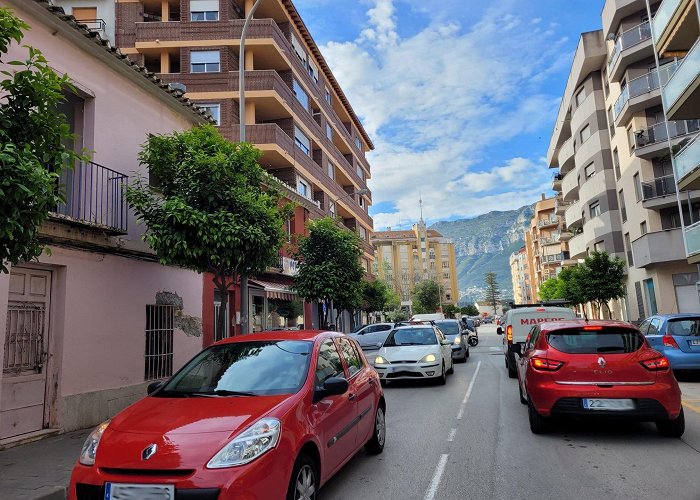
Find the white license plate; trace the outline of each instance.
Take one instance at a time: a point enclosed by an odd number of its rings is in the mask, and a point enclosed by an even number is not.
[[[690,343],[691,346],[700,346],[700,340],[691,340]]]
[[[615,410],[619,411],[632,410],[636,407],[632,399],[583,399],[583,405],[585,409],[592,410]]]
[[[117,483],[111,483],[107,482],[105,486],[105,500],[174,500],[175,496],[174,485],[137,484]]]

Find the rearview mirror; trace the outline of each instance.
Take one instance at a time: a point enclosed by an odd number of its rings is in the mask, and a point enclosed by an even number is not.
[[[347,391],[349,386],[348,382],[345,378],[339,377],[331,377],[324,382],[323,387],[321,391],[323,396],[343,395]]]
[[[451,345],[451,342],[450,341],[446,339],[443,339],[440,341],[441,345]]]
[[[159,389],[163,384],[164,383],[160,381],[156,381],[151,383],[147,386],[147,395],[150,395]]]
[[[519,343],[514,343],[509,346],[509,350],[514,353],[518,354],[518,356],[522,357],[522,349],[523,345]]]
[[[503,335],[504,331],[503,333],[503,328],[500,326],[498,326],[496,331],[497,335]]]

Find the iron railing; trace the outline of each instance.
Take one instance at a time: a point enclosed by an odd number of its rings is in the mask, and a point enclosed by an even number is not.
[[[678,65],[676,61],[664,65],[645,74],[629,81],[622,90],[620,95],[616,101],[613,108],[614,112],[614,119],[617,119],[624,107],[630,99],[634,98],[657,89],[666,84],[675,71]]]
[[[10,301],[7,307],[6,337],[4,343],[3,372],[17,374],[28,372],[41,373],[46,358],[44,337],[46,316],[45,304],[36,302],[14,302]]]
[[[669,134],[671,139],[692,133],[700,130],[700,120],[695,119],[691,120],[668,121],[668,135],[667,133],[666,122],[658,123],[647,128],[635,132],[635,140],[637,148],[640,148],[668,140]]]
[[[144,380],[152,380],[170,377],[173,372],[173,341],[175,306],[171,305],[146,305],[145,354]]]
[[[112,233],[119,234],[127,234],[128,208],[124,196],[128,183],[128,176],[92,162],[81,162],[72,169],[67,168],[62,171],[59,182],[65,195],[65,202],[59,204],[54,211],[54,215]]]
[[[642,187],[642,199],[645,200],[668,195],[675,194],[677,190],[673,174],[656,178],[651,181],[641,183]]]
[[[558,217],[547,217],[549,218],[540,219],[537,224],[539,228],[540,227],[558,224],[559,220]]]
[[[613,50],[608,61],[608,73],[610,74],[613,67],[621,55],[622,51],[651,38],[651,31],[649,22],[646,21],[624,32],[616,38]]]

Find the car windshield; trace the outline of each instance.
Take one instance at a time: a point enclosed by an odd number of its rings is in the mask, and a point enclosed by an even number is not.
[[[384,343],[384,347],[389,347],[415,345],[433,345],[437,344],[437,338],[435,332],[432,328],[409,328],[405,329],[397,329],[392,332]]]
[[[452,322],[451,320],[446,322],[435,322],[435,325],[446,335],[456,335],[460,333],[460,329],[459,325],[457,321]]]
[[[671,319],[668,321],[667,330],[670,335],[675,336],[700,336],[700,318],[681,318],[677,319]]]
[[[239,342],[217,345],[205,350],[192,360],[154,395],[163,397],[275,395],[298,393],[306,378],[313,344],[307,341],[282,341]]]
[[[644,343],[644,339],[640,333],[634,330],[616,327],[602,327],[598,329],[590,329],[595,327],[578,328],[557,330],[548,334],[547,339],[550,346],[561,352],[573,354],[631,353],[640,349]]]

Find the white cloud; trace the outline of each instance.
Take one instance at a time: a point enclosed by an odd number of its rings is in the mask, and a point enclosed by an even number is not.
[[[330,42],[321,49],[375,143],[376,149],[370,156],[373,174],[371,181],[374,203],[392,201],[399,212],[375,214],[375,227],[396,226],[400,221],[405,225],[419,217],[418,197],[422,193],[426,218],[430,219],[477,215],[493,209],[512,209],[537,200],[541,191],[549,190],[549,173],[541,162],[520,156],[538,157],[542,152],[516,152],[511,160],[499,160],[500,166],[488,166],[487,151],[520,135],[548,127],[558,108],[559,96],[544,95],[537,90],[537,82],[563,65],[562,46],[565,41],[545,32],[550,28],[524,14],[514,14],[510,0],[494,1],[477,22],[465,28],[455,16],[446,22],[444,11],[423,11],[429,24],[410,37],[400,38],[395,3],[391,0],[371,0],[367,15],[367,25],[354,42]]]

